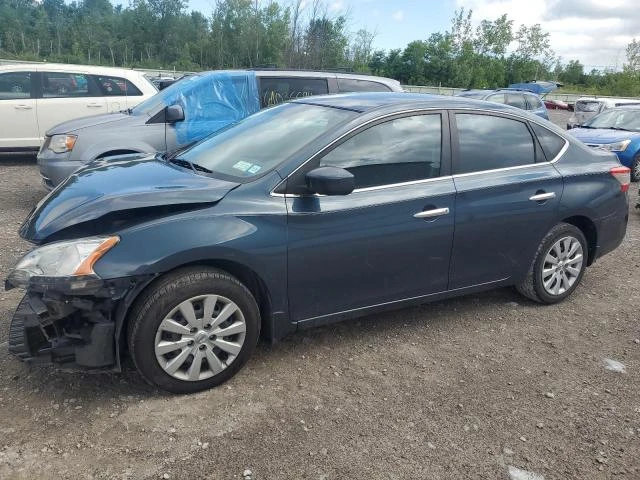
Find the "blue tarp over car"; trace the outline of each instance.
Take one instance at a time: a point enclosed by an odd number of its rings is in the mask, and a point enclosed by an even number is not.
[[[214,71],[193,75],[182,79],[157,94],[160,100],[167,106],[177,104],[182,106],[185,116],[185,120],[174,124],[178,143],[183,145],[200,139],[228,125],[236,122],[260,110],[259,96],[255,72],[243,71]]]

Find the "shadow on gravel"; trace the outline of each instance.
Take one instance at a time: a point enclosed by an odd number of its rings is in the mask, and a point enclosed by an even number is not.
[[[427,328],[433,332],[447,331],[459,328],[470,329],[468,319],[470,312],[475,318],[473,324],[495,323],[517,321],[509,318],[509,312],[514,308],[545,308],[524,299],[509,287],[477,294],[368,316],[294,333],[274,345],[261,341],[247,367],[266,362],[275,367],[279,364],[286,365],[303,351],[307,355],[323,354],[328,346],[340,348],[339,342],[346,349],[349,344],[360,343],[378,345],[387,341],[390,336],[406,335],[408,331]],[[149,385],[138,375],[130,358],[124,358],[123,372],[119,373],[98,370],[92,371],[75,370],[58,367],[28,367],[12,359],[15,368],[11,368],[18,390],[30,391],[43,399],[62,394],[82,399],[82,403],[99,405],[116,397],[129,396],[139,399],[152,398],[170,398],[174,396]],[[243,381],[241,375],[233,381]]]
[[[36,164],[36,155],[11,156],[0,156],[0,167],[9,166],[13,166],[32,165]]]

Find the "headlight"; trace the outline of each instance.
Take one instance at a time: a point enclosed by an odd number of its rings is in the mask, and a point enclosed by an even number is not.
[[[599,148],[609,151],[614,152],[624,152],[632,140],[628,139],[623,141],[607,144],[601,144]]]
[[[14,269],[9,275],[7,282],[16,287],[26,287],[32,277],[48,277],[52,278],[94,275],[93,266],[100,258],[119,242],[119,236],[95,237],[69,241],[56,242],[34,249],[23,257],[17,264]]]
[[[75,144],[77,139],[77,135],[53,135],[50,141],[48,148],[56,153],[65,153],[73,150]]]

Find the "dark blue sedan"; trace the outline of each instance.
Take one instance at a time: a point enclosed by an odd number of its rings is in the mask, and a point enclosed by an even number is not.
[[[621,163],[631,169],[633,181],[640,181],[640,107],[628,106],[608,110],[595,116],[579,128],[571,129],[569,133],[591,147],[616,153]]]
[[[258,113],[174,156],[127,157],[98,161],[78,171],[40,202],[19,230],[22,237],[38,245],[20,260],[7,279],[7,286],[27,289],[11,323],[9,350],[27,363],[52,362],[120,370],[122,355],[130,354],[144,379],[171,392],[191,392],[219,385],[239,371],[252,353],[260,335],[272,342],[294,331],[385,310],[512,285],[527,297],[544,304],[560,302],[575,291],[588,265],[618,247],[625,234],[628,216],[629,169],[620,165],[614,154],[587,147],[544,120],[513,107],[461,98],[402,94],[355,94],[302,99]]]

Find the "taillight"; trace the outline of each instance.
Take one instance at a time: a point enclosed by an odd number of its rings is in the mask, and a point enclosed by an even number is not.
[[[621,192],[627,192],[629,188],[631,181],[631,171],[629,168],[622,166],[611,168],[610,172],[613,177],[617,179],[620,184]]]

